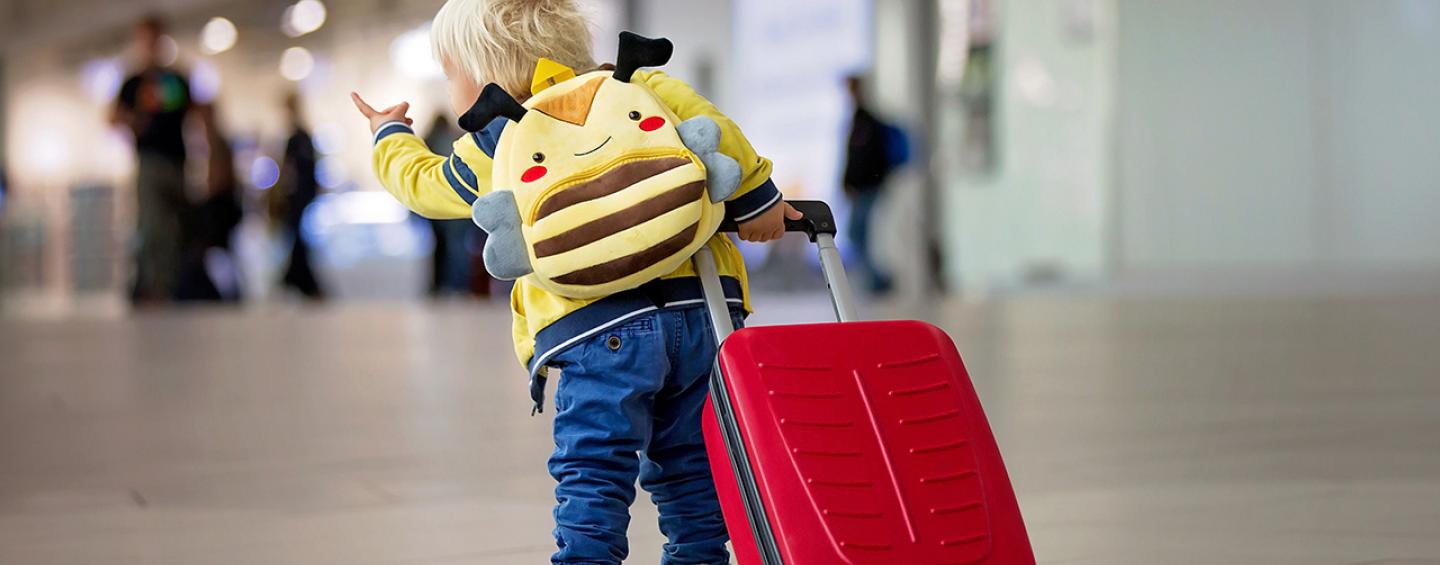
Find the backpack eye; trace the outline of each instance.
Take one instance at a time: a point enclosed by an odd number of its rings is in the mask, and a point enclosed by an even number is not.
[[[532,160],[537,163],[542,163],[545,158],[545,154],[537,152],[532,155]]]
[[[630,111],[628,114],[629,119],[633,121],[637,121],[641,119],[641,114],[637,111]]]

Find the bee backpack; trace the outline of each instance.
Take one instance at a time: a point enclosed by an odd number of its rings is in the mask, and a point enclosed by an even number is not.
[[[630,79],[639,67],[664,65],[674,48],[666,39],[650,39],[622,32],[615,69],[594,71],[576,76],[573,70],[543,58],[537,63],[532,97],[522,105],[495,84],[488,84],[473,107],[459,121],[464,129],[477,132],[499,117],[513,122],[504,127],[495,149],[491,191],[473,204],[473,220],[490,235],[482,252],[487,270],[498,279],[526,278],[547,291],[570,298],[597,298],[634,288],[677,269],[714,235],[724,216],[723,201],[737,189],[741,174],[738,163],[717,151],[721,130],[711,118],[700,116],[681,122],[650,88]]]

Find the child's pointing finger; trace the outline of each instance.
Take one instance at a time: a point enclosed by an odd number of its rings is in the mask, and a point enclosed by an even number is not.
[[[379,114],[376,110],[363,100],[356,92],[352,92],[351,97],[353,102],[359,111],[367,118],[369,118]]]

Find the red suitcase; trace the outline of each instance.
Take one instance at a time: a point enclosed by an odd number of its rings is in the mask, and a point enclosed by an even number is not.
[[[826,565],[1035,564],[1026,531],[996,443],[954,344],[939,328],[917,321],[856,322],[848,288],[833,240],[834,222],[824,202],[797,202],[807,219],[787,224],[787,231],[805,231],[819,247],[821,262],[840,322],[747,328],[732,333],[712,258],[704,249],[696,258],[721,346],[704,421],[707,448],[735,555],[741,565]]]

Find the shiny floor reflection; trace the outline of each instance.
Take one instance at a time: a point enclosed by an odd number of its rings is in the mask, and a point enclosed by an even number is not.
[[[548,416],[529,418],[523,375],[510,356],[507,311],[486,305],[334,305],[309,309],[186,310],[116,319],[0,322],[0,564],[508,564],[549,562],[551,485],[543,466],[550,447]],[[1437,564],[1440,552],[1440,299],[1116,300],[1096,298],[1026,298],[928,311],[957,339],[1005,453],[1042,564]],[[657,564],[660,538],[644,496],[635,506],[631,563]],[[760,323],[825,316],[824,299],[761,297]]]

